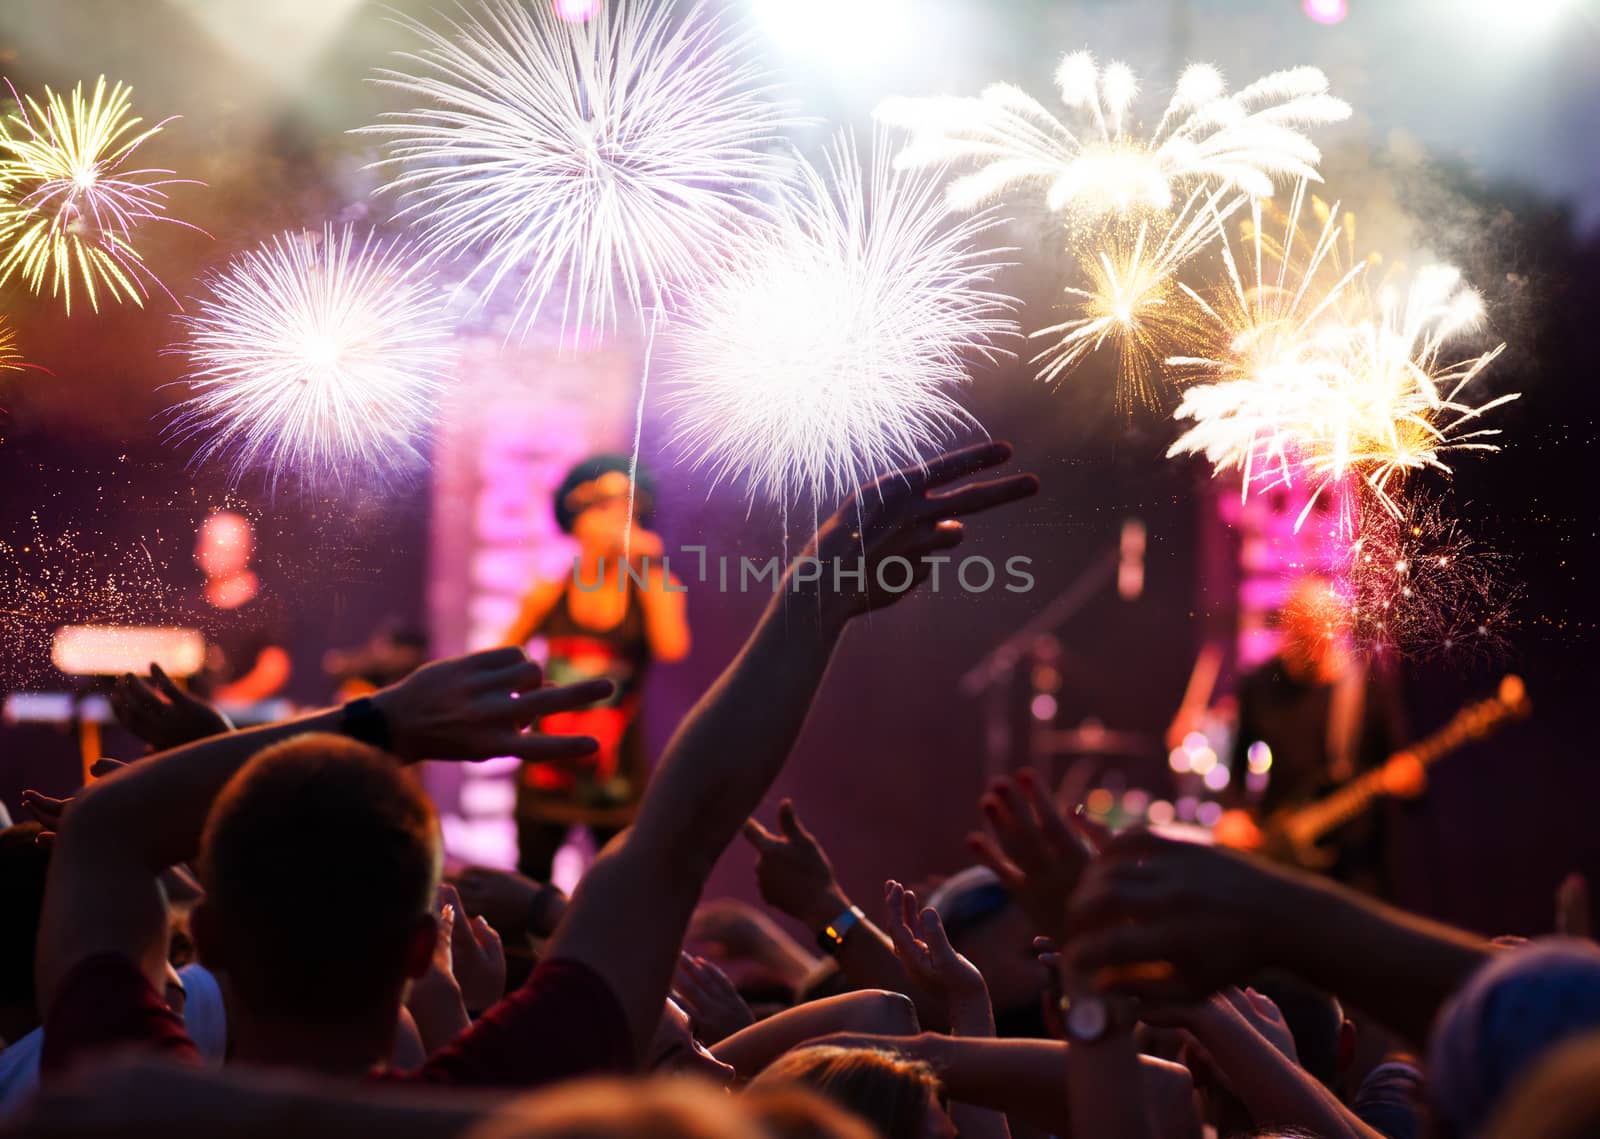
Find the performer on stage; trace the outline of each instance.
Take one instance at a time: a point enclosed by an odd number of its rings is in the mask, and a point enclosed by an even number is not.
[[[537,880],[549,881],[553,859],[572,825],[589,826],[600,846],[631,821],[648,775],[640,711],[643,681],[652,661],[680,661],[690,645],[684,592],[661,567],[662,542],[650,529],[654,484],[642,469],[638,473],[629,535],[629,459],[624,456],[595,456],[573,467],[554,494],[556,524],[578,541],[579,551],[572,573],[536,585],[526,596],[505,642],[520,647],[536,636],[547,641],[547,682],[561,685],[606,676],[616,684],[615,696],[605,705],[545,718],[541,730],[556,734],[593,736],[601,747],[577,769],[537,763],[525,764],[520,775],[517,811],[521,872]],[[623,555],[625,534],[634,573],[624,572]],[[641,573],[648,558],[648,577]]]
[[[205,578],[188,617],[202,632],[206,645],[205,665],[189,682],[196,694],[214,702],[243,704],[267,700],[281,693],[290,678],[291,666],[281,609],[262,594],[260,581],[250,564],[253,551],[253,532],[248,519],[230,510],[210,514],[199,530],[194,557]]]
[[[1259,742],[1271,749],[1269,782],[1253,816],[1242,808],[1228,811],[1215,829],[1219,842],[1248,849],[1261,846],[1265,837],[1256,823],[1280,810],[1304,806],[1358,774],[1378,766],[1407,743],[1407,729],[1399,678],[1390,670],[1362,660],[1352,647],[1347,605],[1327,580],[1309,576],[1296,584],[1281,617],[1282,642],[1278,654],[1240,682],[1238,694],[1239,715],[1231,766],[1235,798],[1242,800],[1250,747]],[[1372,814],[1336,833],[1333,844],[1341,855],[1333,870],[1335,877],[1382,892],[1384,847],[1381,818]]]

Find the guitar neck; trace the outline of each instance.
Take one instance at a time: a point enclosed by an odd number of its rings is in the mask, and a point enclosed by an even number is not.
[[[1294,825],[1298,833],[1312,841],[1362,814],[1375,799],[1384,794],[1384,768],[1379,767],[1354,778],[1321,800],[1293,813]],[[1484,707],[1474,706],[1458,712],[1444,727],[1405,750],[1425,766],[1429,766],[1484,732]]]

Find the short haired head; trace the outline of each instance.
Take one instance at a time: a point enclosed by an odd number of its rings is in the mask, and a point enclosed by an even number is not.
[[[634,517],[641,526],[649,526],[653,516],[656,488],[654,479],[646,469],[633,463],[629,456],[617,454],[600,454],[574,464],[555,491],[553,508],[556,522],[563,533],[572,534],[577,520],[586,510],[620,501],[625,507],[629,492],[631,471],[632,479]]]
[[[200,526],[195,551],[195,560],[207,577],[224,577],[241,572],[248,568],[252,556],[254,536],[251,524],[245,516],[234,511],[223,510],[209,515]]]
[[[753,1091],[789,1086],[809,1089],[867,1121],[884,1139],[908,1139],[953,1133],[942,1107],[942,1085],[929,1065],[875,1049],[815,1045],[790,1051],[766,1068],[750,1085]]]
[[[207,893],[193,920],[202,959],[228,977],[234,995],[255,1015],[278,1018],[376,1013],[398,1001],[405,980],[425,970],[435,934],[432,906],[442,861],[438,820],[429,800],[391,756],[342,736],[308,733],[265,749],[233,776],[212,808],[202,840],[200,871]]]
[[[1350,604],[1330,578],[1310,573],[1298,579],[1294,584],[1280,614],[1278,623],[1282,638],[1280,653],[1292,672],[1301,676],[1315,675],[1346,646],[1353,630]]]
[[[1600,1028],[1600,948],[1591,941],[1551,936],[1496,953],[1472,975],[1440,1011],[1431,1034],[1428,1059],[1430,1095],[1438,1112],[1440,1130],[1451,1136],[1477,1135],[1506,1091],[1559,1043]]]

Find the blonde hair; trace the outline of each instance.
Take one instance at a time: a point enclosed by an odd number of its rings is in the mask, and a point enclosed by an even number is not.
[[[751,1084],[752,1091],[792,1086],[807,1088],[867,1121],[884,1139],[910,1139],[923,1134],[931,1099],[937,1101],[943,1093],[940,1082],[930,1065],[880,1050],[819,1045],[790,1051],[764,1070]]]
[[[659,1077],[644,1080],[592,1079],[564,1083],[552,1089],[522,1096],[499,1108],[465,1134],[464,1139],[699,1139],[766,1139],[757,1123],[748,1117],[734,1098],[710,1084],[687,1078]]]

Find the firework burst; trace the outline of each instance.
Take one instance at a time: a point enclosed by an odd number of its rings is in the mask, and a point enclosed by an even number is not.
[[[804,494],[815,503],[838,499],[879,471],[911,462],[974,421],[955,399],[972,355],[995,357],[997,341],[1015,331],[1007,314],[1016,302],[992,288],[1001,252],[984,245],[995,220],[986,214],[950,220],[940,197],[937,172],[909,174],[892,171],[880,144],[865,172],[852,142],[842,138],[829,150],[825,168],[802,167],[800,183],[773,223],[754,237],[734,270],[695,297],[665,334],[670,364],[670,404],[676,419],[676,442],[718,481],[733,481],[786,505]]]
[[[326,226],[323,231],[283,234],[238,258],[207,280],[208,292],[192,316],[179,317],[187,336],[171,350],[185,358],[192,396],[178,408],[173,427],[179,438],[200,437],[197,462],[229,455],[235,480],[254,467],[269,471],[273,480],[285,471],[342,478],[360,468],[381,472],[420,458],[413,441],[431,413],[453,354],[449,342],[452,326],[429,274],[416,268],[410,247]]]
[[[132,90],[119,82],[108,89],[103,75],[87,97],[80,82],[66,98],[46,87],[43,101],[17,97],[18,112],[0,127],[0,285],[17,276],[37,295],[47,286],[71,311],[75,281],[96,312],[102,298],[142,305],[149,282],[164,290],[132,242],[136,231],[146,222],[177,222],[166,214],[166,186],[195,182],[171,177],[171,170],[127,168],[137,149],[172,120],[141,129],[142,120],[131,114]]]
[[[1521,396],[1510,392],[1478,405],[1464,401],[1463,392],[1505,350],[1503,342],[1484,352],[1446,358],[1444,348],[1483,325],[1482,297],[1462,283],[1458,269],[1437,264],[1420,270],[1404,292],[1387,284],[1379,289],[1368,318],[1329,333],[1329,355],[1335,364],[1320,431],[1310,432],[1306,469],[1314,479],[1333,480],[1358,471],[1384,507],[1398,517],[1402,512],[1390,492],[1411,472],[1429,468],[1449,473],[1445,455],[1463,451],[1494,452],[1499,429],[1477,426],[1481,416]]]
[[[1346,546],[1338,570],[1341,592],[1346,598],[1356,643],[1370,653],[1394,653],[1415,658],[1435,654],[1486,653],[1501,647],[1511,622],[1517,592],[1507,584],[1507,557],[1471,538],[1458,521],[1429,500],[1409,501],[1399,516],[1385,508],[1363,512],[1357,537]]]
[[[1503,352],[1504,344],[1482,352],[1447,353],[1447,349],[1482,325],[1482,301],[1448,265],[1420,270],[1404,292],[1389,284],[1356,289],[1364,266],[1325,272],[1336,229],[1331,213],[1305,266],[1292,266],[1296,232],[1293,216],[1275,270],[1264,267],[1258,225],[1255,246],[1255,287],[1246,290],[1231,251],[1225,255],[1231,281],[1205,309],[1224,334],[1224,350],[1215,357],[1175,357],[1171,363],[1211,379],[1187,389],[1174,416],[1194,423],[1168,450],[1169,456],[1203,452],[1217,470],[1241,470],[1244,495],[1259,486],[1304,480],[1314,489],[1296,525],[1302,524],[1321,495],[1351,476],[1359,477],[1384,509],[1398,517],[1403,510],[1393,494],[1409,473],[1429,468],[1449,473],[1444,456],[1460,451],[1494,451],[1496,430],[1477,426],[1480,416],[1519,397],[1510,393],[1476,405],[1464,400],[1464,390]]]
[[[1314,233],[1300,228],[1308,198],[1306,182],[1298,183],[1282,222],[1281,239],[1264,225],[1262,203],[1252,200],[1250,218],[1243,226],[1243,251],[1237,249],[1222,218],[1215,219],[1224,278],[1217,286],[1200,292],[1183,283],[1179,287],[1201,314],[1193,343],[1205,347],[1206,355],[1169,356],[1166,362],[1175,379],[1188,385],[1176,417],[1197,423],[1170,448],[1169,456],[1202,450],[1218,470],[1240,470],[1244,497],[1259,484],[1291,481],[1290,457],[1296,443],[1295,428],[1304,404],[1317,398],[1332,369],[1316,337],[1323,321],[1335,318],[1349,288],[1366,268],[1365,262],[1345,267],[1340,248],[1353,232],[1353,218],[1312,198],[1311,203],[1323,226]]]
[[[1067,287],[1065,293],[1076,301],[1076,311],[1070,320],[1038,330],[1031,337],[1054,339],[1032,362],[1041,365],[1040,380],[1055,382],[1110,340],[1118,352],[1117,406],[1128,412],[1136,405],[1160,406],[1155,372],[1162,360],[1200,331],[1199,312],[1176,278],[1181,267],[1215,238],[1221,219],[1234,211],[1243,199],[1219,206],[1220,191],[1207,196],[1197,189],[1158,232],[1149,219],[1138,222],[1131,233],[1113,232],[1096,248],[1081,255],[1081,265],[1089,287]]]
[[[562,20],[548,0],[486,0],[481,16],[464,11],[442,32],[402,17],[423,47],[403,56],[411,69],[383,71],[377,81],[426,102],[366,129],[386,143],[387,188],[399,194],[399,217],[420,226],[424,246],[434,258],[476,257],[462,287],[484,301],[506,283],[513,287],[516,321],[524,330],[558,294],[563,335],[573,326],[613,327],[620,316],[663,306],[675,288],[701,281],[722,260],[734,231],[784,172],[769,148],[789,120],[749,58],[749,34],[717,23],[702,2],[677,19],[667,3],[639,0],[603,4],[585,23]]]
[[[1048,208],[1089,216],[1168,210],[1197,184],[1208,184],[1269,198],[1276,178],[1316,179],[1320,153],[1304,132],[1307,127],[1339,121],[1349,116],[1350,106],[1328,94],[1327,78],[1316,68],[1302,67],[1273,73],[1230,96],[1217,68],[1195,63],[1182,73],[1163,116],[1149,137],[1137,136],[1132,111],[1140,87],[1129,67],[1113,61],[1102,68],[1088,52],[1064,56],[1055,74],[1058,95],[1071,114],[1070,125],[1013,84],[993,84],[978,97],[893,98],[877,107],[880,120],[909,129],[912,138],[897,160],[903,168],[968,162],[978,168],[951,183],[948,192],[953,209],[973,208],[1020,184],[1043,185]]]

